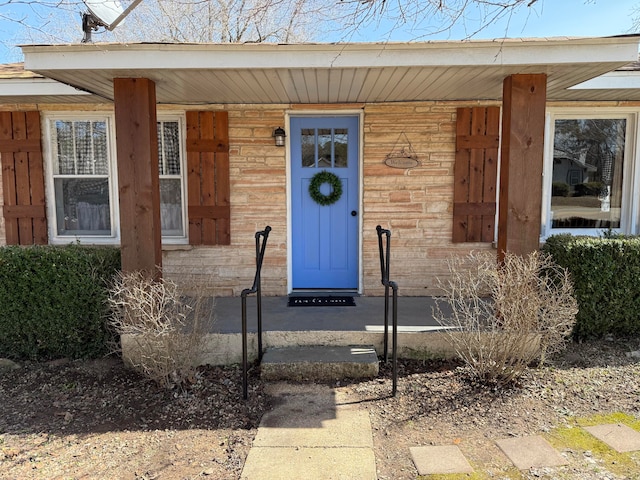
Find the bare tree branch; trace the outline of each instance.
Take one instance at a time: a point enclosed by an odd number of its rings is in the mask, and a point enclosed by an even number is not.
[[[389,33],[402,27],[410,29],[414,35],[414,40],[449,31],[455,26],[464,26],[466,33],[465,38],[472,38],[491,25],[504,18],[508,19],[520,9],[542,5],[543,0],[341,0],[340,4],[344,7],[345,30],[347,34],[363,31],[372,26],[378,26],[382,24],[390,24]]]
[[[465,38],[472,38],[500,20],[508,23],[515,13],[543,6],[545,0],[210,0],[143,0],[114,32],[99,31],[94,34],[96,41],[197,42],[278,42],[285,43],[309,41],[321,41],[327,38],[346,41],[373,28],[387,30],[378,40],[389,40],[395,32],[401,29],[410,32],[411,40],[422,40],[433,35],[450,32],[454,26],[462,26]],[[87,9],[81,0],[0,0],[0,19],[20,26],[15,43],[76,43],[82,38],[81,15]],[[637,10],[637,23],[640,24],[640,9]],[[131,0],[121,0],[124,7]],[[587,4],[596,0],[584,0]]]

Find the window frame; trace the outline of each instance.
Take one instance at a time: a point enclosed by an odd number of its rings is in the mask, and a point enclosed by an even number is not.
[[[113,112],[76,112],[46,112],[42,113],[43,133],[43,146],[45,177],[45,193],[49,243],[55,245],[61,245],[77,242],[88,245],[121,245],[119,209],[119,196],[117,162],[117,150],[115,126],[115,117]],[[111,219],[111,233],[107,235],[84,235],[80,234],[64,235],[58,233],[57,213],[55,189],[55,179],[59,176],[54,174],[56,148],[54,142],[54,133],[51,123],[58,120],[75,122],[79,121],[102,121],[106,122],[109,192],[109,204]],[[158,122],[173,121],[178,121],[180,148],[180,182],[183,235],[162,236],[162,245],[179,245],[188,244],[188,233],[186,167],[186,123],[184,113],[168,112],[162,112],[157,115]],[[162,175],[158,178],[176,178],[176,175]]]
[[[541,242],[553,235],[566,233],[574,235],[593,236],[601,236],[608,229],[590,228],[551,228],[551,197],[553,177],[553,167],[555,124],[555,120],[590,119],[626,119],[625,142],[623,164],[622,198],[620,220],[620,227],[611,230],[614,232],[628,234],[636,233],[638,222],[638,196],[636,187],[640,185],[638,174],[639,170],[636,166],[638,162],[636,144],[639,137],[638,130],[638,118],[640,110],[631,108],[590,108],[586,107],[566,108],[547,108],[545,127],[545,140],[543,174],[543,196],[541,220]]]
[[[186,159],[187,155],[186,150],[186,122],[185,115],[176,113],[167,112],[157,113],[157,122],[167,122],[176,121],[178,124],[180,148],[179,147],[180,159],[180,179],[182,218],[182,235],[172,235],[162,236],[162,245],[179,245],[188,244],[188,220],[186,172],[187,164]],[[175,178],[178,176],[172,175],[159,175],[159,180]]]
[[[77,242],[84,244],[94,244],[99,245],[120,244],[119,213],[117,206],[118,198],[117,194],[118,190],[116,164],[112,160],[116,154],[115,131],[114,115],[109,112],[71,112],[43,114],[44,132],[45,141],[43,147],[45,159],[45,192],[48,222],[49,244],[65,244]],[[55,179],[59,176],[55,173],[56,150],[52,123],[59,120],[72,122],[85,121],[102,121],[106,122],[108,172],[107,177],[109,184],[109,206],[111,226],[111,233],[107,235],[85,235],[79,234],[63,235],[58,232],[57,214],[55,188]]]

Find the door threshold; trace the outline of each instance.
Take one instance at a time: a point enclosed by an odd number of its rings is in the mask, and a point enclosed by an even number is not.
[[[338,297],[342,296],[349,297],[356,297],[360,296],[357,290],[342,289],[338,290],[326,289],[297,289],[288,294],[289,297],[306,296],[329,297]]]

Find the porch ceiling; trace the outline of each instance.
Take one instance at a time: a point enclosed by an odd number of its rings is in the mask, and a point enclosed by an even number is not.
[[[99,96],[107,100],[113,100],[113,77],[146,77],[155,81],[157,101],[161,104],[194,104],[211,103],[234,104],[307,104],[453,100],[501,100],[503,79],[510,74],[544,73],[548,75],[548,100],[640,100],[640,91],[601,89],[567,89],[637,60],[639,36],[626,37],[530,39],[486,41],[372,44],[313,44],[291,45],[256,44],[106,44],[41,45],[23,46],[26,69],[62,83]]]

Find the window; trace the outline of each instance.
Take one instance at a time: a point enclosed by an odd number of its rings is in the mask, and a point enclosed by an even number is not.
[[[585,115],[554,113],[549,116],[545,168],[545,207],[543,213],[543,232],[547,235],[565,232],[586,235],[598,235],[607,230],[631,233],[635,228],[632,193],[633,173],[634,130],[635,116],[630,113],[593,114],[593,109]]]
[[[177,119],[159,119],[158,126],[159,166],[160,188],[160,206],[162,234],[166,241],[185,238],[184,213],[184,185],[182,175],[182,169],[181,122]]]
[[[86,117],[77,116],[49,118],[47,123],[49,152],[48,203],[51,243],[63,243],[78,240],[90,243],[117,243],[119,236],[118,202],[116,180],[117,176],[115,148],[112,142],[115,137],[111,117]],[[182,123],[181,118],[160,117],[158,121],[158,132],[161,222],[164,243],[181,243],[186,241],[183,166]]]
[[[115,234],[112,207],[112,178],[110,167],[109,123],[106,118],[77,120],[65,119],[54,119],[49,122],[52,153],[51,158],[54,205],[53,213],[55,236],[90,237],[114,238]]]
[[[318,168],[348,168],[348,163],[347,153],[348,149],[348,129],[344,128],[306,128],[301,130],[301,155],[303,167]]]

